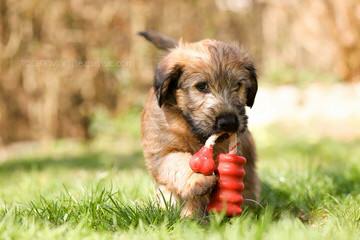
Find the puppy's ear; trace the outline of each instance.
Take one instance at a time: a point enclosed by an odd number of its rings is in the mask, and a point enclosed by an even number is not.
[[[167,66],[166,61],[165,63],[163,62],[158,65],[155,72],[154,86],[155,92],[159,106],[161,107],[164,103],[175,104],[176,104],[176,100],[175,97],[174,92],[177,87],[179,78],[181,77],[183,70],[182,66],[176,64],[172,66]]]
[[[174,48],[178,45],[177,41],[170,37],[164,35],[155,31],[140,31],[142,32],[138,32],[138,35],[142,36],[146,39],[151,42],[158,48],[164,50],[168,50],[172,48]]]
[[[248,85],[247,84],[246,94],[247,100],[246,105],[250,107],[250,109],[253,105],[255,100],[255,98],[258,88],[257,77],[256,70],[253,64],[250,64],[244,67],[249,71],[249,77],[250,81]]]

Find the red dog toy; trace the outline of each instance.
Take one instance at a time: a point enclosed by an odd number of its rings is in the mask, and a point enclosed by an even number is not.
[[[208,138],[205,144],[199,151],[194,154],[190,160],[190,166],[191,168],[194,172],[203,174],[207,176],[212,175],[216,169],[215,162],[213,158],[213,147],[217,138],[220,136],[215,134]]]
[[[229,153],[222,153],[218,155],[218,165],[216,169],[213,157],[213,147],[216,140],[219,135],[213,135],[207,140],[204,146],[196,153],[193,156],[190,160],[190,166],[194,172],[201,173],[205,175],[211,175],[215,171],[219,178],[216,188],[213,193],[209,204],[207,208],[208,211],[223,212],[228,216],[235,216],[240,215],[242,211],[241,206],[243,202],[242,192],[244,189],[244,185],[243,180],[245,173],[243,166],[246,162],[245,158],[236,154],[237,152],[237,137],[235,133],[231,137],[229,147]]]

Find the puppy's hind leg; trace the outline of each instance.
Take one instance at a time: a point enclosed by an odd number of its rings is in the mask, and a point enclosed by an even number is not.
[[[240,142],[239,151],[242,154],[246,157],[247,161],[245,168],[246,175],[244,181],[245,185],[245,189],[243,195],[245,199],[245,204],[249,206],[257,206],[259,201],[260,195],[260,182],[257,174],[256,167],[257,156],[256,155],[256,149],[254,141],[250,132],[248,130],[243,134],[239,136],[238,141]]]

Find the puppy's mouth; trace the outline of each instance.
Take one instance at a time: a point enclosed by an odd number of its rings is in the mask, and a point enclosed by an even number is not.
[[[216,141],[216,143],[220,143],[224,141],[229,138],[230,134],[223,131],[218,130],[206,131],[201,128],[200,129],[197,125],[189,115],[184,114],[184,116],[186,120],[191,128],[191,130],[195,136],[199,139],[200,142],[204,144],[209,137],[214,134],[224,132]]]
[[[218,139],[217,137],[216,143],[220,143],[224,141],[230,137],[231,136],[227,133],[222,134]]]
[[[183,113],[183,116],[190,127],[193,134],[197,137],[200,142],[204,144],[207,139],[207,138],[211,136],[211,133],[208,133],[202,130],[201,128],[197,127],[197,125],[190,115],[185,113]]]
[[[195,131],[194,133],[201,142],[201,143],[205,144],[206,140],[214,134],[216,134],[219,132],[214,131],[210,133],[207,133],[205,134],[198,131]],[[216,143],[221,143],[223,142],[230,137],[230,134],[228,133],[224,133],[218,137],[215,142]]]

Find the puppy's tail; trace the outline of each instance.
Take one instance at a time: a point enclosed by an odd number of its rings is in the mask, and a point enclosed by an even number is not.
[[[150,30],[148,31],[141,31],[137,34],[143,37],[147,40],[154,44],[157,48],[168,51],[169,50],[176,47],[178,44],[178,42],[174,39],[168,36],[167,36],[155,31]]]

